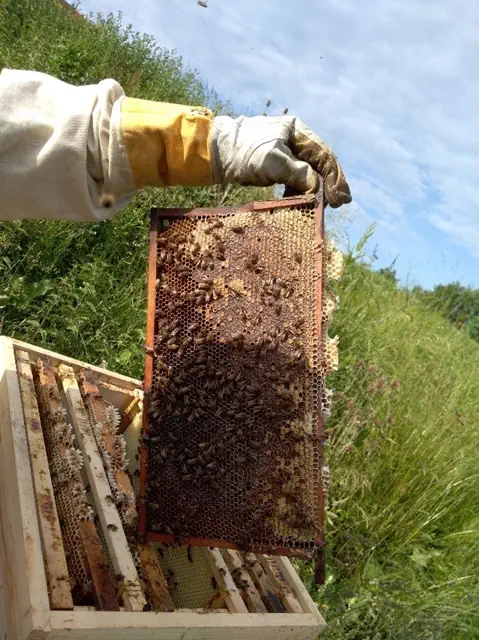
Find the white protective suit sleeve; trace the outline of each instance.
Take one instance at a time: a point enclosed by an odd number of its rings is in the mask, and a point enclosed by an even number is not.
[[[95,85],[79,87],[73,86],[40,72],[4,69],[0,76],[0,220],[14,220],[33,218],[96,222],[111,217],[116,211],[100,206],[100,196],[103,191],[113,191],[116,196],[116,209],[124,206],[133,198],[135,187],[122,137],[120,118],[120,105],[125,93],[115,80],[105,80]]]

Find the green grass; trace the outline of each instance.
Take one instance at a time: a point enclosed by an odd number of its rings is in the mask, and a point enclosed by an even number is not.
[[[351,640],[426,639],[464,640],[479,637],[479,346],[425,307],[416,296],[397,290],[392,283],[351,258],[339,287],[341,303],[332,332],[340,335],[340,368],[328,382],[336,390],[333,414],[327,425],[329,434],[328,455],[331,472],[328,513],[328,583],[319,590],[312,585],[311,568],[302,564],[299,570],[330,626],[326,637]],[[96,225],[44,222],[0,223],[0,321],[3,333],[133,376],[142,376],[143,359],[148,213],[150,206],[218,205],[223,195],[222,189],[179,189],[145,191],[113,221]],[[74,83],[96,82],[107,76],[118,78],[130,95],[187,103],[206,103],[218,110],[227,110],[174,52],[159,50],[153,41],[123,29],[116,18],[102,18],[96,25],[74,18],[52,0],[0,1],[0,59],[5,67],[40,69]],[[265,197],[265,191],[233,189],[227,197],[230,202]]]
[[[330,638],[479,638],[479,466],[476,459],[479,445],[479,351],[477,343],[452,327],[446,320],[426,309],[421,302],[363,266],[350,260],[339,288],[341,304],[332,332],[340,334],[340,369],[328,382],[336,389],[334,411],[328,424],[331,477],[328,520],[329,582],[319,595],[323,610],[330,624]],[[305,580],[312,580],[307,566],[302,572]]]

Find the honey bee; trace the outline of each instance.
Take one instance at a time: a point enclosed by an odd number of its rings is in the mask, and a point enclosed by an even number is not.
[[[235,225],[231,227],[231,231],[238,234],[244,234],[245,231],[243,227],[239,225]]]
[[[118,527],[114,524],[108,524],[107,527],[107,529],[114,532],[118,531]]]
[[[191,250],[191,254],[194,256],[195,256],[199,253],[201,249],[201,245],[200,244],[196,242],[193,246]]]

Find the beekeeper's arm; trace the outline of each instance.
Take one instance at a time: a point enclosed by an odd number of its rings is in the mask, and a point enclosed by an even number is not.
[[[129,202],[137,190],[147,186],[165,187],[174,185],[193,186],[233,183],[264,186],[285,184],[302,192],[314,192],[317,188],[317,171],[324,177],[326,195],[330,206],[337,207],[351,200],[349,188],[337,159],[329,148],[295,117],[215,117],[206,109],[127,98],[117,81],[105,80],[96,85],[76,87],[42,73],[4,69],[0,75],[0,220],[39,218],[86,221],[99,221],[110,217]],[[112,193],[117,205],[109,210],[100,204],[103,192]]]

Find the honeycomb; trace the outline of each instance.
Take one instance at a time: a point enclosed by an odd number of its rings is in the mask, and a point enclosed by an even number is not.
[[[35,383],[42,423],[44,437],[54,493],[61,528],[67,563],[75,601],[79,603],[91,594],[91,581],[87,563],[83,550],[83,544],[78,527],[78,521],[93,519],[93,511],[89,503],[82,476],[83,459],[81,453],[74,443],[73,427],[66,422],[66,411],[61,405],[61,399],[57,387],[50,386],[48,390],[39,382],[38,371],[42,369],[42,362],[38,361]]]
[[[98,447],[111,489],[113,498],[117,507],[122,522],[128,533],[136,526],[137,514],[135,497],[132,491],[126,491],[124,487],[119,485],[116,476],[118,472],[126,470],[129,461],[126,456],[126,442],[122,435],[118,434],[118,426],[120,422],[120,413],[118,409],[101,398],[96,399],[102,404],[102,416],[96,416],[88,394],[84,393],[82,387],[82,398],[89,417],[96,443]],[[105,439],[111,439],[112,445],[112,452],[108,451]],[[101,421],[96,418],[101,417]]]
[[[206,607],[208,602],[218,589],[214,582],[213,576],[201,549],[197,547],[188,547],[188,549],[163,548],[158,545],[157,550],[164,575],[167,581],[174,604],[177,609],[201,609]]]
[[[260,549],[286,554],[311,555],[322,539],[322,422],[330,413],[331,393],[325,386],[325,377],[338,366],[337,340],[326,335],[337,302],[329,281],[341,276],[342,257],[332,244],[323,241],[321,213],[310,203],[292,209],[285,204],[261,211],[242,210],[185,216],[169,211],[159,220],[156,251],[154,343],[148,346],[153,363],[146,428],[142,434],[142,487],[144,527],[151,539],[168,540],[175,536],[177,543],[212,544],[220,540],[245,549]]]

